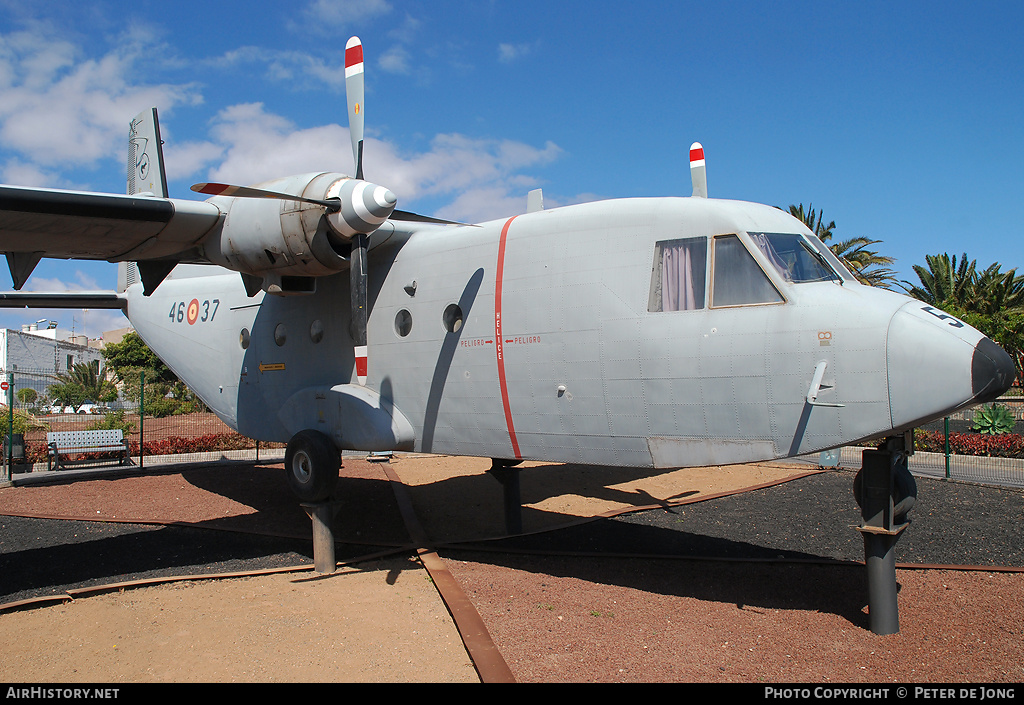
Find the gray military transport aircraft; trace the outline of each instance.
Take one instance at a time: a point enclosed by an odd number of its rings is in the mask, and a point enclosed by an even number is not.
[[[396,210],[397,195],[363,179],[363,63],[361,42],[353,37],[346,46],[346,86],[356,174],[316,173],[281,178],[252,187],[197,183],[192,190],[212,196],[205,202],[168,198],[156,109],[144,111],[130,125],[127,196],[0,185],[0,248],[7,257],[15,290],[20,290],[42,257],[120,262],[118,292],[2,293],[2,306],[121,308],[148,346],[229,426],[254,439],[288,443],[286,465],[290,486],[303,502],[324,501],[336,486],[341,450],[428,452],[493,458],[500,466],[525,459],[648,468],[720,465],[786,458],[872,439],[897,438],[909,428],[999,396],[1015,376],[1011,358],[983,334],[932,306],[893,292],[862,285],[802,223],[775,207],[707,197],[703,148],[691,147],[692,197],[609,200],[544,210],[539,192],[532,192],[521,215],[473,225],[446,222]]]

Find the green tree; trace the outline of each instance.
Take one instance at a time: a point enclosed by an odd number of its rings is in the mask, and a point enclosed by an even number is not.
[[[882,255],[868,247],[882,242],[864,237],[855,237],[840,241],[832,242],[836,225],[834,221],[825,222],[822,211],[816,212],[811,205],[805,210],[802,204],[789,206],[789,213],[800,220],[821,240],[861,283],[887,288],[896,283],[894,270],[889,266],[894,262],[894,258]]]
[[[84,388],[79,384],[66,379],[61,379],[62,375],[57,375],[57,381],[50,385],[47,390],[55,406],[60,407],[71,407],[76,412],[88,398]]]
[[[137,333],[133,331],[125,335],[121,342],[108,344],[102,350],[105,360],[121,382],[126,398],[139,402],[141,394],[140,384],[143,374],[145,381],[144,400],[146,413],[155,416],[164,416],[201,410],[205,408],[195,395],[163,362],[145,343]]]
[[[106,344],[101,352],[106,361],[107,365],[120,380],[127,381],[130,376],[138,376],[135,372],[142,370],[147,372],[146,379],[154,382],[159,381],[170,385],[178,381],[175,375],[145,343],[135,331],[131,331],[123,337],[121,342]]]
[[[38,394],[36,390],[30,387],[27,387],[20,389],[16,392],[16,396],[21,403],[25,405],[32,405],[38,398]]]

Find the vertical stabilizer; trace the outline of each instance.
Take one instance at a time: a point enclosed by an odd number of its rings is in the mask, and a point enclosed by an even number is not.
[[[129,131],[127,165],[127,195],[150,194],[157,197],[168,198],[168,193],[157,111],[155,107],[141,112],[131,121]],[[133,262],[118,262],[118,292],[122,292],[140,279],[137,264]]]
[[[158,197],[168,197],[157,111],[156,107],[143,111],[132,120],[130,125],[127,166],[127,194],[132,195],[142,193],[148,193]]]

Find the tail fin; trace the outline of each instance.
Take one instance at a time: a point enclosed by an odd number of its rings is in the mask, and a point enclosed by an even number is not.
[[[144,193],[159,197],[168,198],[168,193],[157,111],[155,107],[138,114],[130,123],[128,144],[127,173],[127,194],[132,195]],[[136,262],[118,262],[118,292],[122,292],[140,279]]]
[[[127,164],[127,194],[132,195],[142,193],[149,193],[159,197],[167,198],[168,194],[157,112],[156,107],[143,111],[132,120],[130,124],[128,157]]]

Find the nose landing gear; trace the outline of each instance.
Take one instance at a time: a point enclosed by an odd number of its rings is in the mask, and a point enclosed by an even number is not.
[[[908,468],[908,457],[913,451],[913,435],[909,432],[903,436],[887,438],[881,449],[863,451],[861,469],[854,480],[854,493],[862,514],[862,523],[857,529],[863,535],[868,581],[869,605],[869,618],[871,631],[880,635],[897,633],[899,629],[894,547],[902,532],[908,525],[907,514],[916,501],[916,483]]]

